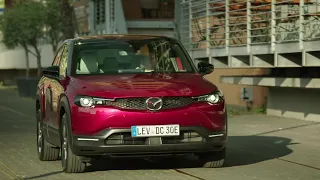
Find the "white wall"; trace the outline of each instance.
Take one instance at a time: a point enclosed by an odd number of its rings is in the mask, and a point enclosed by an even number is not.
[[[3,45],[5,44],[0,43],[0,69],[25,69],[26,67],[25,58],[25,54],[24,50],[20,47],[15,49],[9,50]],[[50,66],[52,64],[53,58],[53,53],[52,48],[50,44],[46,44],[48,45],[44,45],[40,46],[42,59],[42,67]],[[29,53],[30,68],[37,68],[36,57],[33,55]]]

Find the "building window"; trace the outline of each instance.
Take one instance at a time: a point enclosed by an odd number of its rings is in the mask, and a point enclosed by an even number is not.
[[[94,7],[95,17],[95,21],[97,25],[100,24],[104,23],[105,21],[105,0],[94,0]]]
[[[172,0],[140,0],[142,13],[143,18],[173,18],[174,14],[174,1]]]
[[[174,18],[174,14],[175,0],[122,0],[124,13],[125,13],[125,17],[127,20],[150,19],[156,20],[156,19],[160,20],[168,19],[172,19]]]

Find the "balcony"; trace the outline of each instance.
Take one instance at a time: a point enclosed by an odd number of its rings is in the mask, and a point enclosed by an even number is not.
[[[320,50],[320,30],[319,26],[320,22],[320,12],[319,3],[315,0],[185,0],[181,2],[181,15],[180,32],[181,40],[195,59],[210,58],[219,67],[290,67],[313,66],[320,66],[320,58],[316,52]]]

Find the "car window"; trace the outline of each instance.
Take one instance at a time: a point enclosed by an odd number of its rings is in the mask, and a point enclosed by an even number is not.
[[[59,73],[60,71],[60,77],[65,77],[66,75],[67,66],[68,62],[68,54],[69,50],[67,46],[66,46],[63,51],[61,55],[59,67],[60,68]]]
[[[75,63],[75,74],[110,74],[133,73],[165,72],[176,73],[195,72],[187,58],[185,53],[179,44],[163,39],[147,39],[149,40],[121,41],[112,41],[100,43],[92,43],[88,44],[82,43],[75,46],[73,55]]]
[[[61,53],[63,52],[64,46],[61,46],[59,50],[58,51],[58,52],[55,57],[54,62],[53,60],[52,66],[59,66],[61,57]]]

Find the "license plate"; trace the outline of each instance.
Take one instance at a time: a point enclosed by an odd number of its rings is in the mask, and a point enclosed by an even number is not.
[[[148,137],[173,136],[179,136],[180,134],[180,129],[179,125],[156,125],[154,126],[132,126],[131,129],[131,133],[132,137]]]

